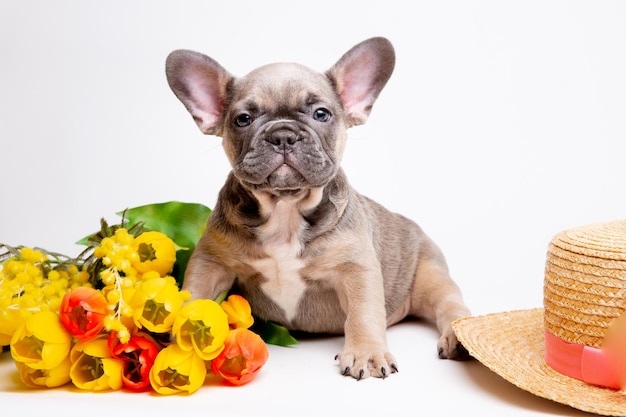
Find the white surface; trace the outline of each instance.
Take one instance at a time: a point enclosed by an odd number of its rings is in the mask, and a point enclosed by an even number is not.
[[[626,2],[538,1],[512,2],[494,1],[222,1],[1,1],[0,6],[0,157],[3,181],[0,193],[0,243],[34,245],[74,255],[82,248],[73,243],[98,228],[101,216],[116,222],[115,212],[143,204],[173,200],[200,202],[211,207],[229,169],[218,138],[203,136],[167,86],[163,70],[166,55],[175,48],[195,49],[211,55],[237,76],[271,61],[296,61],[324,71],[354,44],[370,36],[386,35],[396,47],[397,69],[375,106],[367,125],[352,130],[343,165],[357,190],[416,220],[441,246],[474,314],[541,306],[546,244],[556,232],[573,226],[625,217],[626,55]],[[97,395],[65,389],[26,393],[13,380],[15,372],[7,354],[0,358],[0,409],[19,409],[26,413],[84,404],[93,416],[133,410],[195,414],[269,415],[277,407],[288,407],[296,415],[392,412],[397,415],[572,415],[576,411],[521,391],[478,364],[436,360],[436,333],[425,324],[406,323],[389,330],[389,345],[400,364],[400,372],[383,381],[374,379],[358,382],[340,376],[333,358],[341,347],[341,338],[307,341],[292,349],[272,347],[270,360],[255,383],[239,388],[206,387],[192,396],[167,398],[121,393]]]

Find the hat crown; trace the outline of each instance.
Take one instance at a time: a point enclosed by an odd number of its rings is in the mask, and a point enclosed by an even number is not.
[[[610,323],[626,310],[626,220],[618,221],[594,224],[566,230],[554,236],[549,245],[546,260],[544,286],[544,324],[547,331],[567,342],[599,348]]]

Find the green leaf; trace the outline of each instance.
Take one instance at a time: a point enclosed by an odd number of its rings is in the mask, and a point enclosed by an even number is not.
[[[150,204],[129,209],[125,211],[126,217],[130,225],[143,221],[145,229],[158,231],[163,233],[169,237],[179,246],[190,250],[193,249],[204,231],[211,209],[201,204],[170,201],[170,202]],[[116,214],[121,215],[125,215],[123,211]]]
[[[289,332],[288,329],[273,322],[260,319],[255,316],[255,321],[251,329],[253,331],[261,336],[261,337],[266,343],[281,346],[288,346],[295,345],[299,343]]]

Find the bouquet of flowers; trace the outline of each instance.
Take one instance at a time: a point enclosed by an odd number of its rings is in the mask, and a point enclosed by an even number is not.
[[[210,208],[197,204],[170,202],[139,207],[123,211],[120,225],[110,226],[102,219],[100,231],[81,240],[87,249],[74,258],[41,249],[0,245],[0,292],[0,346],[8,346],[22,381],[30,387],[57,387],[69,383],[81,389],[96,391],[124,389],[135,391],[153,390],[160,394],[192,393],[204,385],[207,374],[211,372],[232,385],[246,384],[255,377],[269,358],[266,342],[281,345],[297,343],[284,328],[267,323],[256,331],[250,330],[255,320],[246,299],[236,294],[222,294],[215,300],[190,300],[190,294],[180,288],[186,264],[210,213]]]

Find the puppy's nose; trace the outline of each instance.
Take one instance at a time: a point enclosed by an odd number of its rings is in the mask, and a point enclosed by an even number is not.
[[[283,148],[290,146],[296,143],[298,139],[298,134],[294,131],[290,129],[277,129],[269,134],[266,139],[267,141],[276,146]]]

